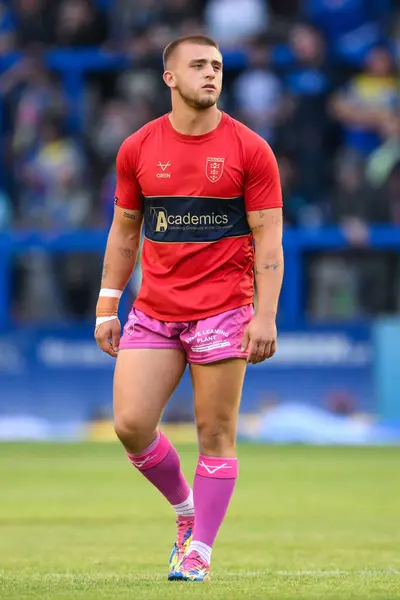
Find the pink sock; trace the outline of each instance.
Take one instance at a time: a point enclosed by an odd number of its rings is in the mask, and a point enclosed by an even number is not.
[[[193,542],[201,542],[212,547],[217,534],[226,514],[231,497],[233,493],[238,473],[238,462],[236,458],[229,458],[209,457],[200,455],[194,480],[194,490],[195,520],[193,536]]]
[[[172,505],[177,505],[186,501],[190,494],[190,488],[181,470],[179,455],[166,436],[159,431],[157,437],[151,445],[138,455],[131,455],[127,453],[129,460],[164,496]]]

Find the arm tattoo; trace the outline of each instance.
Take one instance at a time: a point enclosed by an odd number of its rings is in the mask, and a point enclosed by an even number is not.
[[[283,224],[283,220],[281,216],[274,216],[271,220],[271,224],[276,226],[281,228]],[[264,223],[260,223],[260,222],[252,226],[249,225],[251,231],[253,232],[260,229],[264,228]],[[260,220],[265,218],[267,215],[268,211],[264,210],[260,210],[259,209],[258,214]],[[247,219],[249,222],[249,213],[247,213]]]
[[[252,232],[262,228],[264,228],[264,224],[262,223],[255,225],[252,227],[250,227],[250,229]]]
[[[126,212],[124,212],[123,215],[124,217],[132,220],[136,220],[136,216],[133,214]]]
[[[280,217],[274,217],[272,221],[274,225],[281,226],[283,225],[283,219]]]
[[[102,277],[102,282],[107,277],[109,269],[109,265],[108,264],[104,264],[103,268]]]
[[[279,267],[281,263],[280,259],[279,261],[278,261],[274,263],[266,263],[262,264],[262,269],[267,270],[267,271],[270,270],[276,271]]]
[[[275,271],[280,267],[281,263],[280,259],[279,261],[278,261],[274,263],[265,263],[261,264],[261,268],[260,266],[255,266],[254,271],[256,275],[261,274],[265,271]]]
[[[251,226],[249,222],[250,217],[250,213],[246,213],[246,217],[251,231],[252,232],[256,230],[260,229],[264,227],[264,224],[262,223],[256,224],[258,225]],[[260,219],[261,217],[262,219],[265,213],[264,211],[258,211]]]
[[[132,249],[128,247],[124,248],[123,247],[119,247],[119,251],[121,255],[125,258],[129,260],[133,258],[135,253]]]

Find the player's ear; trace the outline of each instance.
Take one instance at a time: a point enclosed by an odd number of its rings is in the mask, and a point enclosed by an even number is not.
[[[163,75],[163,79],[166,84],[169,88],[173,88],[176,87],[175,77],[171,71],[165,71]]]

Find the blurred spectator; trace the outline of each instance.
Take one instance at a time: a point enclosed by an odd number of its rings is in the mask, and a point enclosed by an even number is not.
[[[329,70],[326,63],[326,49],[323,37],[319,31],[308,25],[297,24],[291,30],[289,40],[295,61],[285,78],[287,88],[293,99],[292,114],[286,128],[286,143],[294,154],[300,174],[299,189],[302,195],[310,201],[317,202],[326,197],[328,178],[328,157],[330,152],[329,139],[330,122],[327,115],[326,106],[331,84],[329,76]]]
[[[102,13],[96,10],[93,4],[90,0],[61,0],[57,13],[55,32],[57,45],[70,47],[95,46],[103,44],[107,38],[107,23]]]
[[[100,180],[99,201],[99,209],[96,213],[96,221],[103,225],[111,223],[114,206],[115,178],[115,158],[119,147],[125,138],[157,116],[152,110],[151,104],[146,95],[156,90],[146,79],[146,73],[142,72],[143,80],[139,71],[131,75],[127,74],[119,83],[118,88],[122,91],[125,99],[113,98],[107,102],[95,120],[89,136],[89,143],[95,157]]]
[[[119,0],[119,8],[115,7],[114,16],[113,37],[121,38],[121,31],[126,46],[142,66],[151,59],[155,68],[160,68],[160,55],[165,46],[174,38],[183,35],[202,31],[202,25],[201,12],[202,4],[199,0]]]
[[[398,110],[388,114],[381,124],[380,132],[383,139],[383,143],[369,157],[367,161],[366,173],[369,186],[373,189],[378,189],[384,185],[387,181],[389,176],[396,164],[400,162],[400,111]]]
[[[14,17],[10,9],[5,2],[0,2],[0,56],[14,50],[16,41],[15,30],[15,22]]]
[[[159,22],[161,23],[156,24],[148,30],[144,36],[148,38],[150,59],[152,61],[151,66],[156,69],[161,67],[161,54],[166,45],[179,34],[173,28],[169,23]]]
[[[34,56],[24,59],[7,70],[0,78],[0,93],[6,100],[12,124],[12,151],[14,159],[20,160],[33,151],[38,139],[39,126],[45,112],[50,111],[61,113],[65,110],[65,103],[53,74],[46,69],[40,59]]]
[[[342,228],[349,242],[354,246],[360,246],[368,244],[369,238],[368,224],[375,223],[383,224],[388,223],[400,225],[400,194],[398,174],[400,163],[400,116],[398,112],[388,115],[381,129],[382,135],[386,138],[382,145],[374,152],[370,156],[366,163],[359,155],[346,153],[340,156],[337,165],[336,189],[332,199],[332,217]]]
[[[302,214],[307,204],[306,200],[301,195],[298,190],[299,182],[299,176],[296,163],[288,154],[277,154],[277,158],[280,176],[283,200],[284,220],[285,226],[298,226],[302,219]]]
[[[49,235],[57,235],[59,230],[69,230],[90,225],[95,221],[98,210],[92,218],[92,197],[87,185],[91,178],[86,159],[76,141],[67,137],[63,131],[62,119],[58,115],[47,114],[43,118],[39,128],[37,147],[31,157],[22,164],[19,175],[20,185],[20,197],[18,226],[33,229],[43,228],[47,230]],[[101,260],[99,256],[79,253],[65,255],[51,254],[35,248],[29,255],[21,256],[17,264],[19,279],[19,292],[17,302],[17,314],[19,318],[41,320],[64,318],[70,315],[76,318],[88,316],[93,309],[96,285],[100,275]]]
[[[150,69],[134,69],[136,70],[127,71],[118,78],[116,86],[118,91],[128,103],[132,104],[141,103],[141,110],[137,111],[131,109],[130,121],[135,123],[135,127],[139,127],[143,124],[143,119],[147,116],[150,121],[152,117],[151,113],[161,104],[160,114],[170,108],[170,100],[168,90],[163,81],[161,75],[161,69],[157,71]],[[163,96],[167,96],[168,99],[166,103]]]
[[[32,158],[26,161],[21,170],[20,178],[22,182],[21,197],[21,225],[28,223],[32,227],[57,228],[68,228],[80,226],[87,222],[90,211],[90,197],[87,187],[88,174],[85,159],[76,142],[63,134],[60,119],[49,114],[44,119],[39,132],[39,142],[38,147]]]
[[[393,59],[388,50],[382,47],[372,49],[366,58],[364,72],[354,77],[347,86],[334,97],[332,103],[332,109],[333,115],[342,126],[345,147],[362,157],[366,157],[379,146],[381,138],[381,126],[383,121],[398,103],[399,99],[398,81],[396,80]]]
[[[309,270],[309,312],[315,319],[354,319],[359,312],[357,294],[358,282],[356,278],[356,273],[354,267],[346,257],[331,253],[325,256],[313,256]]]
[[[365,0],[305,0],[305,16],[325,33],[335,54],[351,62],[358,63],[369,49],[381,40],[381,32],[379,20],[382,14],[386,12],[387,7],[382,3]]]
[[[201,7],[198,0],[170,0],[164,2],[164,6],[161,12],[161,19],[163,23],[167,23],[175,31],[175,35],[182,35],[184,34],[183,30],[186,31],[190,28],[190,33],[201,30],[201,21],[200,17],[201,13]]]
[[[375,210],[373,212],[373,222],[381,224],[385,224],[389,223],[398,227],[400,227],[400,158],[391,168],[382,188],[373,191],[372,196],[373,206]]]
[[[123,47],[133,36],[137,37],[143,34],[153,26],[160,23],[163,4],[158,0],[114,0],[111,10],[112,38],[114,43],[119,47]]]
[[[234,83],[233,94],[237,111],[237,117],[271,144],[275,141],[276,133],[276,128],[284,115],[285,109],[283,92],[281,83],[277,76],[270,70],[270,52],[263,42],[252,44],[248,50],[249,62],[249,68],[237,77]]]
[[[305,0],[305,15],[326,33],[331,38],[336,39],[341,35],[365,24],[368,20],[366,2],[363,0],[342,0],[338,1],[332,0]]]
[[[341,223],[348,218],[358,218],[363,220],[367,220],[367,205],[365,197],[364,163],[357,155],[351,154],[340,154],[335,164],[335,183],[331,216],[335,222]]]
[[[209,0],[206,6],[205,13],[205,18],[206,28],[209,35],[217,40],[221,47],[225,48],[234,47],[256,35],[265,32],[267,29],[269,20],[268,16],[267,3],[263,0]]]
[[[14,308],[16,319],[24,321],[53,321],[68,318],[91,318],[96,302],[98,283],[101,276],[101,260],[99,256],[87,253],[50,254],[36,247],[29,253],[18,258],[16,265],[15,281],[16,291],[16,300]]]
[[[105,104],[101,111],[100,118],[96,120],[95,126],[91,136],[92,144],[95,151],[101,162],[102,167],[109,168],[114,161],[117,152],[121,144],[134,130],[135,111],[121,100],[116,99],[112,99]]]
[[[400,111],[388,116],[382,127],[382,134],[385,138],[383,143],[369,158],[367,162],[366,175],[368,183],[370,187],[371,215],[371,221],[381,223],[390,223],[400,227]]]
[[[363,246],[368,243],[369,233],[366,224],[371,217],[371,207],[368,198],[364,174],[364,162],[356,155],[349,155],[345,154],[338,157],[336,164],[334,191],[332,195],[331,218],[335,222],[340,226],[347,240],[354,246]]]
[[[54,30],[54,4],[49,0],[14,0],[13,5],[16,17],[16,28],[20,45],[24,47],[35,44],[46,45],[52,44],[54,40],[53,34]]]

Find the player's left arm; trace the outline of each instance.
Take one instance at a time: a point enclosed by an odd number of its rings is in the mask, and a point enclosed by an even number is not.
[[[267,144],[262,143],[253,159],[245,191],[245,197],[248,223],[253,235],[255,250],[255,261],[254,268],[258,299],[257,314],[247,327],[242,346],[249,350],[248,362],[255,364],[271,357],[275,353],[277,340],[276,317],[284,270],[284,262],[282,240],[283,224],[281,187],[277,163],[272,151]]]

